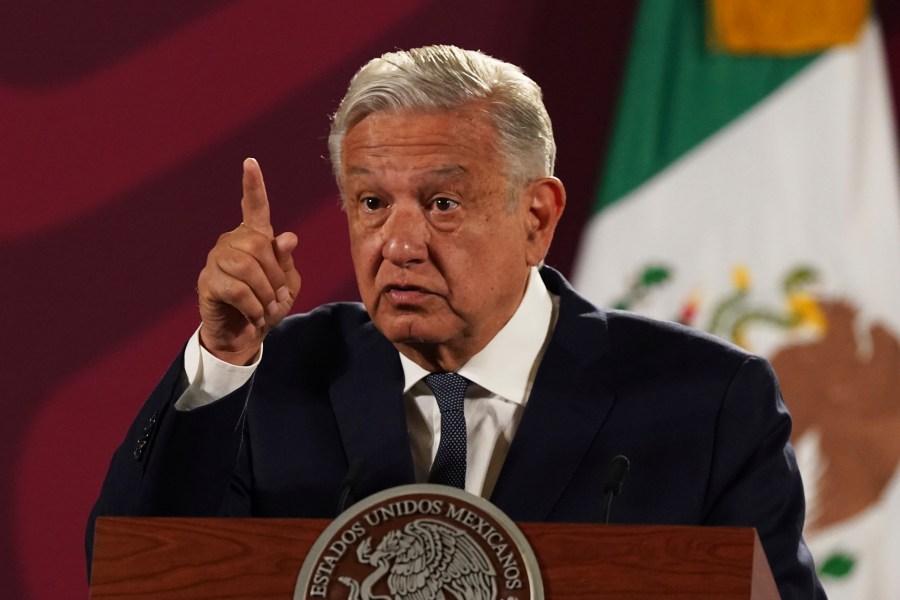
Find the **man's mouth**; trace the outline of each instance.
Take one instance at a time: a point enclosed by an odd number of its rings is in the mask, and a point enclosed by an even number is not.
[[[395,305],[401,305],[418,304],[432,294],[426,289],[418,286],[400,285],[389,285],[384,288],[383,294]]]

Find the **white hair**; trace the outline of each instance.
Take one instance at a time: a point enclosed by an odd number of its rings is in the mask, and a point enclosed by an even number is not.
[[[553,174],[556,152],[551,122],[543,103],[541,89],[520,68],[477,51],[464,50],[454,46],[437,45],[389,53],[367,63],[353,76],[346,94],[333,118],[328,143],[334,173],[340,183],[342,142],[349,129],[370,114],[380,111],[433,111],[458,109],[474,103],[480,103],[497,131],[499,147],[507,166],[506,175],[511,184],[524,184],[531,180]]]

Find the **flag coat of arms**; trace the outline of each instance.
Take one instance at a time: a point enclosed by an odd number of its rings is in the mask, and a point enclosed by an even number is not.
[[[776,370],[795,423],[793,438],[807,491],[807,539],[830,599],[900,598],[900,370],[900,173],[885,62],[877,20],[866,1],[786,3],[783,16],[762,0],[648,0],[639,11],[617,119],[592,218],[586,226],[573,276],[576,286],[593,301],[691,325],[715,333],[768,358]],[[829,34],[828,18],[841,30]]]

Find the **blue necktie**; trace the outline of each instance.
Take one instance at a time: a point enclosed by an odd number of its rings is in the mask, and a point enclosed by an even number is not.
[[[469,380],[455,373],[433,373],[425,377],[425,382],[435,395],[441,414],[441,436],[438,450],[429,477],[429,482],[465,489],[467,460],[467,435],[464,411],[464,397]]]

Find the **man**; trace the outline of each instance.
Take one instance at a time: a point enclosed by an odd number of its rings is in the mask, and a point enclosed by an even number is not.
[[[333,121],[329,148],[349,227],[352,253],[362,304],[328,304],[308,314],[284,318],[301,288],[291,254],[298,240],[291,232],[275,235],[260,167],[252,158],[244,162],[241,226],[219,238],[198,280],[201,327],[148,400],[114,459],[91,520],[98,514],[281,516],[330,517],[336,514],[340,492],[348,485],[357,500],[394,485],[430,480],[456,485],[490,499],[516,520],[587,522],[600,520],[605,469],[614,455],[627,454],[634,466],[616,507],[616,522],[744,525],[758,528],[783,598],[823,597],[802,538],[803,494],[789,440],[790,422],[769,365],[735,348],[677,326],[597,309],[576,294],[559,274],[542,264],[565,204],[564,185],[553,176],[555,145],[539,88],[517,68],[479,53],[439,46],[389,54],[370,62],[357,73]],[[443,412],[443,381],[448,378],[464,404],[463,417]]]

